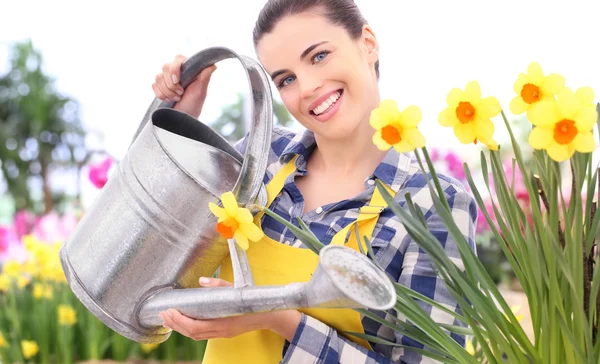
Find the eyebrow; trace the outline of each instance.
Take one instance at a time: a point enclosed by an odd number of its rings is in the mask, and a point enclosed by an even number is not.
[[[325,43],[327,43],[327,41],[321,41],[323,42],[316,43],[308,47],[304,50],[300,56],[300,60],[302,60],[311,52],[317,47]],[[272,80],[273,80],[278,76],[288,71],[286,69],[282,69],[274,72],[271,75]]]

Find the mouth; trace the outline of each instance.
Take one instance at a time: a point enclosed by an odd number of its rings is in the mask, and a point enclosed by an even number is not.
[[[310,114],[314,116],[318,116],[323,115],[327,113],[332,110],[341,97],[343,93],[343,89],[339,89],[328,98],[319,105],[311,110],[310,109]]]

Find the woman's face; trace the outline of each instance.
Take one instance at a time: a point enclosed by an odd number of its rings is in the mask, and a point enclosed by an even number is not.
[[[278,22],[271,32],[264,35],[257,45],[258,57],[280,93],[283,102],[293,117],[305,127],[321,137],[329,139],[338,139],[347,137],[356,130],[358,126],[367,124],[371,110],[378,106],[379,98],[374,64],[378,59],[378,48],[376,39],[368,26],[363,27],[363,35],[357,39],[351,39],[345,28],[331,24],[325,17],[309,12],[286,17]]]

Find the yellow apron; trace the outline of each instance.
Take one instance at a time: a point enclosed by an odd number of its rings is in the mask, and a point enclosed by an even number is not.
[[[296,248],[273,240],[266,236],[258,242],[251,242],[247,254],[255,285],[283,285],[295,282],[308,282],[318,265],[319,257],[311,249]],[[208,341],[203,364],[228,364],[249,363],[266,364],[279,363],[282,359],[282,355],[285,339],[270,330],[257,330],[227,339],[212,339]],[[332,238],[331,244],[343,245],[350,230],[347,246],[359,251],[354,227],[357,223],[360,238],[364,236],[370,239],[380,213],[386,205],[378,189],[376,188],[370,203],[361,208],[359,215],[355,221],[349,224]],[[353,309],[309,308],[300,311],[325,323],[343,335],[343,331],[364,333],[360,314]],[[287,177],[296,171],[295,157],[281,169],[266,186],[269,206],[282,189]],[[220,278],[233,283],[231,260],[227,258],[220,270]],[[368,341],[352,336],[345,337],[370,350],[372,349]],[[255,216],[255,223],[260,227],[261,212]]]

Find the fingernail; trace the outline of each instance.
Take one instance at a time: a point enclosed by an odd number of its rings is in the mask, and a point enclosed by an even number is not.
[[[201,285],[206,286],[210,284],[210,279],[205,277],[201,277],[199,281]]]
[[[170,327],[164,322],[163,321],[162,325],[165,329],[166,328],[170,329]]]
[[[173,99],[173,100],[177,102],[181,100],[182,99],[178,96],[174,96]]]
[[[178,78],[177,76],[173,74],[172,76],[172,80],[174,84],[177,84],[178,82]]]
[[[180,95],[183,95],[183,91],[179,89],[175,89],[177,90],[175,91],[178,95],[182,96]]]

